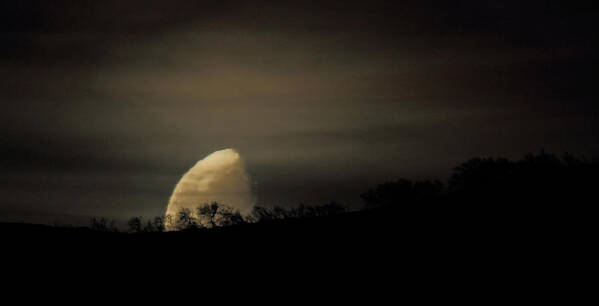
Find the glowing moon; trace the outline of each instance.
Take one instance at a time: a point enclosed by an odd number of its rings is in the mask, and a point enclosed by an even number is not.
[[[239,210],[242,215],[246,215],[251,212],[255,200],[251,190],[249,177],[246,171],[244,163],[238,152],[233,149],[226,149],[214,152],[199,161],[185,173],[175,187],[168,204],[166,215],[170,215],[174,217],[182,208],[187,208],[194,212],[197,207],[203,204],[217,202]],[[165,224],[167,230],[174,229],[174,224],[167,219]]]

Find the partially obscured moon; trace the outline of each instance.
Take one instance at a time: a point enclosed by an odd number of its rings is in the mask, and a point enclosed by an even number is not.
[[[244,163],[239,153],[233,149],[226,149],[214,152],[199,161],[185,173],[175,187],[168,204],[166,215],[170,215],[174,217],[182,208],[187,208],[193,211],[200,205],[208,203],[217,202],[239,210],[242,215],[247,215],[253,208],[255,199],[251,190],[250,179],[246,171]],[[174,225],[172,221],[167,218],[166,223],[166,229],[170,230],[174,229]]]

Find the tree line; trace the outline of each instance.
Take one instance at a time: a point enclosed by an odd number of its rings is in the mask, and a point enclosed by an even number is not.
[[[563,157],[542,152],[538,154],[528,154],[521,159],[513,161],[505,158],[478,157],[470,159],[454,168],[446,184],[436,180],[415,181],[404,179],[380,184],[361,195],[366,208],[392,207],[397,208],[408,205],[433,204],[470,206],[474,205],[480,208],[491,207],[511,208],[520,210],[544,208],[549,209],[556,206],[569,207],[589,203],[588,199],[596,199],[599,188],[599,159],[579,158],[567,153]]]
[[[279,206],[275,206],[271,208],[255,206],[250,214],[246,216],[242,216],[240,212],[229,206],[214,201],[213,203],[200,205],[194,210],[187,208],[180,209],[175,215],[157,216],[148,220],[144,220],[141,216],[132,217],[127,222],[128,227],[127,232],[133,233],[154,232],[163,232],[167,230],[188,230],[229,226],[251,223],[263,222],[293,218],[304,218],[329,216],[341,214],[347,211],[347,208],[341,204],[333,202],[324,205],[310,206],[303,204],[293,207],[288,208]],[[103,232],[119,232],[118,228],[115,220],[109,220],[105,218],[92,217],[90,220],[90,229]]]
[[[589,203],[588,199],[596,199],[599,188],[599,159],[580,158],[567,154],[561,157],[542,152],[538,154],[528,154],[521,159],[513,161],[505,158],[478,157],[470,159],[454,168],[446,184],[438,180],[423,180],[417,181],[406,179],[382,183],[361,194],[365,209],[399,209],[404,210],[417,209],[427,206],[477,207],[478,210],[500,207],[511,212],[529,212],[541,209],[546,210],[565,205],[573,206]],[[305,218],[338,215],[347,212],[347,208],[336,202],[318,206],[300,205],[290,208],[275,206],[271,208],[256,206],[248,216],[242,216],[239,211],[221,203],[215,202],[198,206],[195,210],[185,208],[172,215],[145,220],[141,217],[132,217],[127,223],[129,232],[135,233],[148,232],[164,232],[169,224],[169,230],[184,230],[206,228],[211,228],[294,218]],[[96,231],[113,232],[118,231],[114,221],[93,217],[91,221],[91,228]]]

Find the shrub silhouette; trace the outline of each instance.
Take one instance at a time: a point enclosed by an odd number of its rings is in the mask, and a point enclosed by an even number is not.
[[[106,218],[102,217],[98,218],[99,217],[91,217],[90,220],[90,228],[95,231],[104,232],[117,232],[119,231],[117,227],[116,226],[116,220],[112,220],[109,222]]]

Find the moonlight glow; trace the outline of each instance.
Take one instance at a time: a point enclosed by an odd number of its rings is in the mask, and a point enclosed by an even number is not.
[[[185,173],[176,186],[170,198],[167,209],[166,214],[174,217],[180,209],[187,208],[193,211],[200,205],[216,201],[217,202],[231,207],[240,211],[242,215],[248,214],[251,210],[254,204],[254,198],[250,186],[250,180],[248,176],[242,159],[238,152],[233,149],[225,149],[213,153],[198,162],[186,173]],[[167,220],[166,228],[171,230],[173,225]]]

